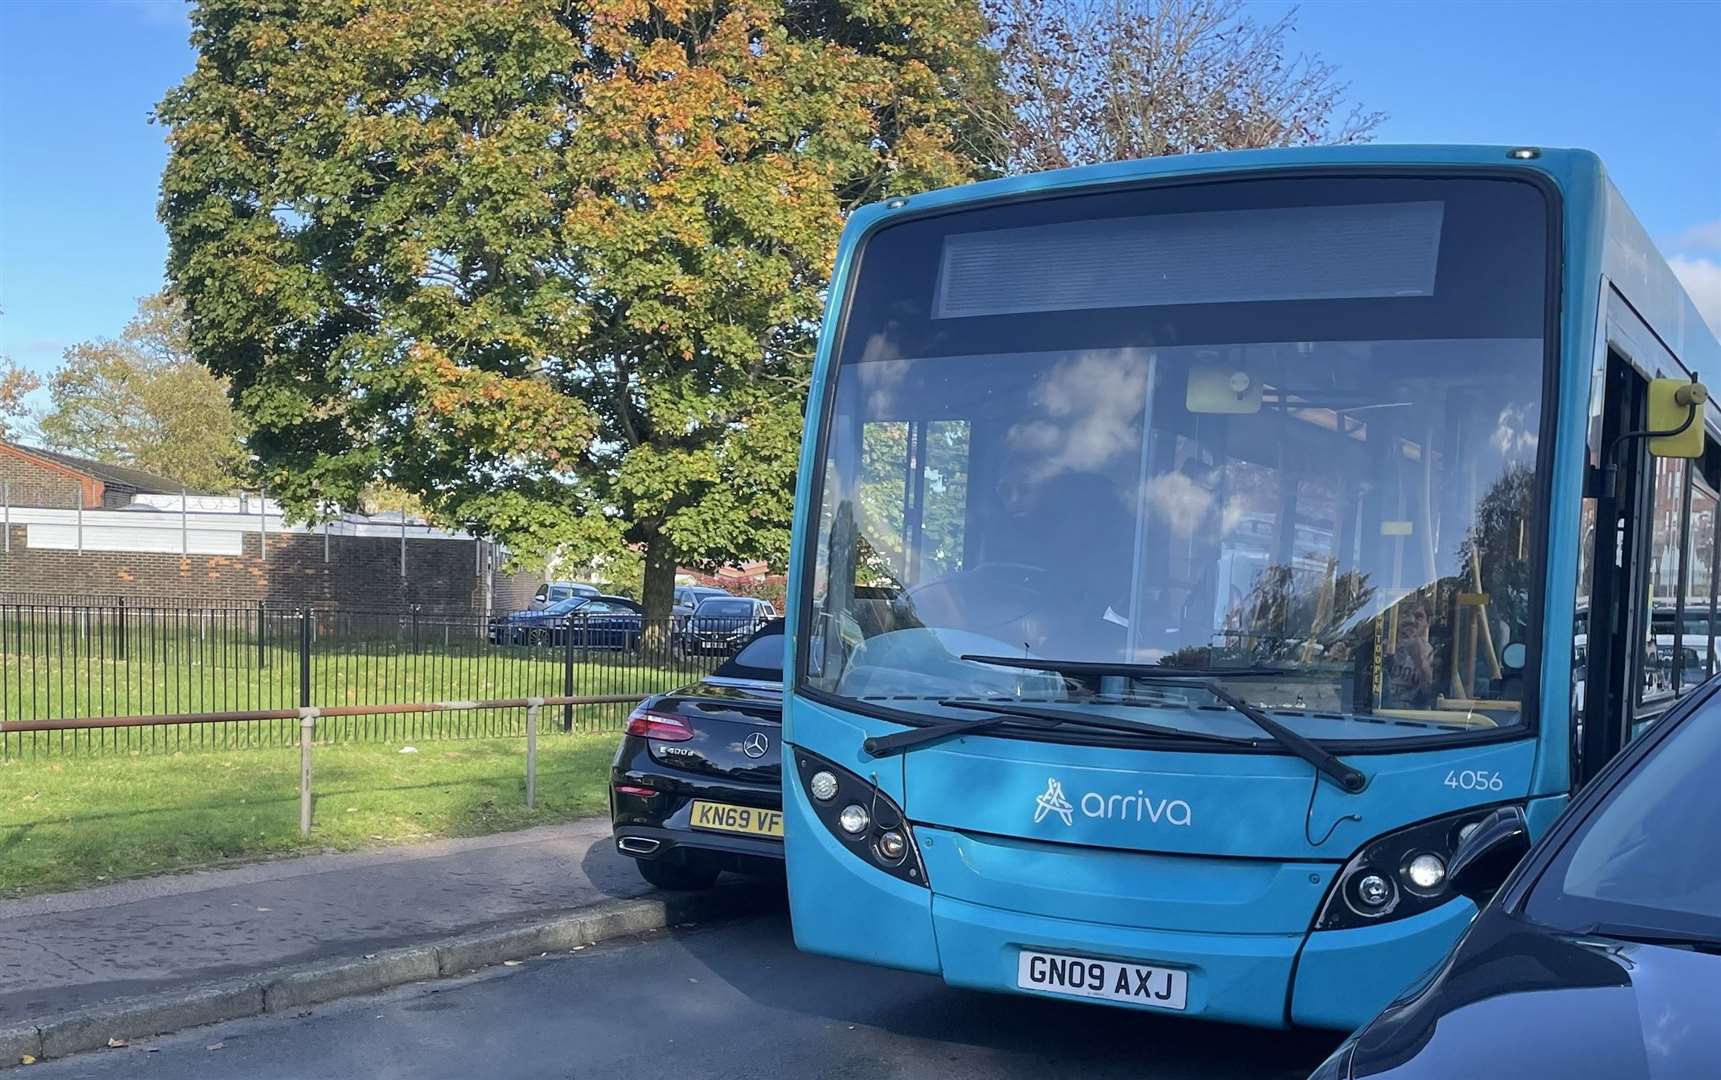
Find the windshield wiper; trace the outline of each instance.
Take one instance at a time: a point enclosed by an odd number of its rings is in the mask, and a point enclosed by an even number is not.
[[[1304,760],[1346,792],[1358,793],[1368,785],[1366,775],[1271,717],[1267,712],[1222,688],[1213,679],[1228,677],[1282,674],[1281,670],[1264,668],[1224,669],[1174,669],[1157,665],[1003,657],[968,654],[960,659],[992,666],[1045,671],[1074,676],[1121,676],[1144,682],[1200,689],[1243,715],[1291,752]]]
[[[1186,679],[1195,678],[1246,678],[1273,677],[1294,674],[1293,669],[1259,666],[1232,668],[1179,668],[1156,665],[1082,661],[1044,660],[975,654],[962,654],[959,659],[992,666],[1049,671],[1067,675],[1100,677],[1114,675],[1142,678],[1153,677]]]
[[[988,716],[970,720],[952,720],[881,736],[868,737],[863,743],[863,750],[870,756],[879,757],[960,735],[983,732],[1007,723],[1029,720],[1041,722],[1033,726],[1047,729],[1067,725],[1120,733],[1156,735],[1183,739],[1253,746],[1256,740],[1204,732],[1194,732],[1167,726],[1102,715],[1092,715],[1026,707],[1014,703],[967,699],[945,699],[937,703],[945,708],[988,712]]]
[[[1601,937],[1640,944],[1684,948],[1697,952],[1712,955],[1721,955],[1721,939],[1700,934],[1666,930],[1658,930],[1611,923],[1595,923],[1577,932],[1579,937]]]

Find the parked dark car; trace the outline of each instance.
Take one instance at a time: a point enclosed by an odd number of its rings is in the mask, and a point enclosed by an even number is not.
[[[725,597],[730,595],[725,589],[708,586],[676,586],[673,596],[672,619],[675,626],[683,625],[702,601],[712,597]]]
[[[698,684],[647,699],[630,716],[612,770],[610,797],[613,833],[619,851],[635,859],[643,877],[653,885],[674,889],[708,888],[723,869],[744,873],[779,872],[783,856],[780,780],[780,744],[782,705],[783,620],[768,622],[728,660]]]
[[[643,610],[639,604],[625,597],[609,596],[574,596],[558,602],[540,611],[520,611],[491,621],[489,639],[496,644],[531,645],[545,644],[559,645],[570,644],[581,649],[632,650],[639,647],[643,630]]]
[[[1501,1076],[1520,1080],[1587,1077],[1627,1080],[1721,1077],[1721,849],[1714,838],[1721,819],[1721,678],[1696,690],[1607,766],[1532,849],[1523,811],[1513,805],[1498,810],[1459,844],[1448,872],[1455,889],[1485,905],[1444,962],[1340,1047],[1311,1080],[1423,1080],[1427,1078]]]
[[[678,653],[686,655],[730,654],[738,648],[766,622],[776,617],[777,613],[769,602],[749,597],[725,596],[702,599],[692,616],[674,632],[673,643]]]

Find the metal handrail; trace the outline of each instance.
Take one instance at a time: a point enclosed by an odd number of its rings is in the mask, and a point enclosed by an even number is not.
[[[526,807],[532,809],[535,803],[537,724],[540,709],[545,705],[566,706],[629,703],[641,700],[638,695],[555,696],[483,700],[332,706],[307,706],[295,709],[258,710],[31,721],[0,721],[0,733],[156,726],[203,723],[234,723],[270,720],[298,719],[300,723],[300,827],[302,836],[310,836],[312,821],[312,760],[315,724],[318,718],[516,708],[526,708]]]
[[[640,694],[615,694],[611,695],[561,696],[420,703],[326,706],[265,710],[213,711],[186,713],[38,720],[0,721],[0,733],[73,730],[300,719],[308,711],[319,717],[351,717],[371,715],[406,714],[494,709],[527,708],[537,705],[568,706],[630,703],[643,700]]]

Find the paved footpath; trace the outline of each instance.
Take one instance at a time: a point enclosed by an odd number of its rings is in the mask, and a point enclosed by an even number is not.
[[[511,833],[362,852],[275,860],[233,868],[140,880],[71,893],[0,902],[0,1027],[107,1000],[201,984],[218,978],[331,957],[348,957],[548,916],[615,898],[636,897],[650,892],[628,859],[613,851],[607,818]]]

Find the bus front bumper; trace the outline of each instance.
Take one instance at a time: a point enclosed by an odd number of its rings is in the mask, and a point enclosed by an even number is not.
[[[1475,913],[1468,901],[1455,902],[1411,918],[1361,929],[1288,934],[1237,934],[1170,931],[1081,922],[993,908],[936,895],[930,903],[942,976],[950,985],[1047,997],[1067,997],[1018,985],[1019,955],[1024,950],[1177,969],[1187,973],[1187,999],[1181,1011],[1124,1002],[1102,1002],[1122,1007],[1266,1027],[1306,1026],[1350,1030],[1368,1021],[1420,974],[1438,963]]]
[[[996,909],[936,895],[931,906],[944,979],[951,985],[1048,997],[1065,997],[1018,986],[1018,957],[1023,949],[1097,960],[1114,960],[1180,970],[1188,973],[1186,1008],[1175,1011],[1115,1001],[1119,1006],[1269,1027],[1286,1025],[1286,995],[1303,935],[1243,934],[1231,935],[1176,932],[1082,922]]]
[[[988,897],[954,894],[981,891],[969,877],[986,854],[971,844],[959,854],[950,833],[922,826],[915,830],[928,858],[930,889],[886,875],[838,843],[814,817],[798,786],[790,784],[785,797],[790,905],[796,942],[803,950],[940,976],[953,986],[1054,998],[1059,996],[1018,985],[1022,950],[1184,971],[1188,978],[1185,1008],[1175,1011],[1118,1001],[1088,1002],[1267,1027],[1300,1025],[1351,1030],[1367,1021],[1410,983],[1440,961],[1475,913],[1469,900],[1456,900],[1423,914],[1354,930],[1307,931],[1332,868],[1315,885],[1308,865],[1250,860],[1203,860],[1187,870],[1206,891],[1177,904],[1153,898],[1174,868],[1150,858],[1121,853],[1115,858],[1143,864],[1139,876],[1120,874],[1104,853],[1084,848],[1040,875],[1060,889],[1034,892],[1018,881]],[[1316,892],[1294,908],[1282,897],[1300,879]],[[1151,924],[1160,919],[1183,921],[1175,930]]]

